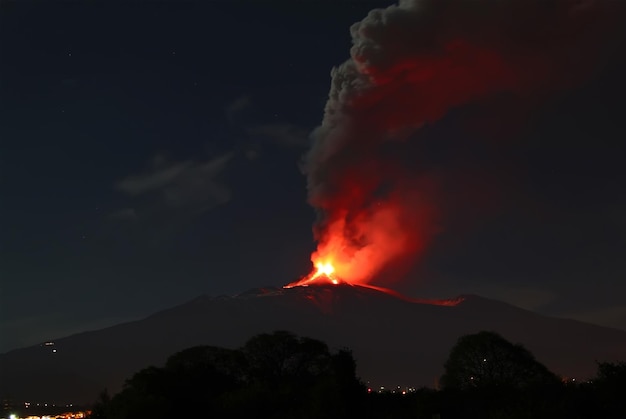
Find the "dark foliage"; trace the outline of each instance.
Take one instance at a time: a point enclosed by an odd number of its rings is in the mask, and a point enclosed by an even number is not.
[[[195,417],[214,418],[306,418],[423,419],[537,419],[568,418],[573,419],[626,418],[626,363],[599,363],[597,377],[584,383],[563,382],[534,359],[533,355],[521,346],[512,344],[495,333],[485,332],[461,337],[451,351],[442,380],[443,390],[423,389],[407,393],[367,393],[356,375],[356,365],[350,351],[342,350],[332,353],[324,342],[280,331],[254,336],[239,350],[202,346],[188,349],[171,356],[163,368],[150,367],[140,371],[127,381],[123,390],[111,398],[105,390],[93,408],[91,419],[103,419]]]
[[[605,418],[626,418],[626,362],[622,362],[614,363],[607,362],[603,363],[598,363],[598,373],[593,385],[597,390],[600,407],[603,412]]]
[[[521,345],[512,344],[496,333],[484,331],[478,333],[461,337],[453,348],[444,367],[445,371],[441,379],[442,387],[449,389],[464,389],[498,387],[512,387],[520,389],[538,385],[558,384],[559,379],[542,364],[535,360],[534,356]]]
[[[355,363],[350,352],[345,350],[332,354],[325,343],[316,340],[298,337],[288,332],[279,331],[272,334],[263,334],[253,337],[239,350],[202,346],[187,349],[170,357],[163,368],[149,367],[140,371],[127,381],[123,390],[111,399],[104,393],[94,408],[92,417],[102,419],[194,417],[265,418],[342,418],[350,416],[349,406],[358,404],[356,399],[364,394],[364,388],[355,375]]]

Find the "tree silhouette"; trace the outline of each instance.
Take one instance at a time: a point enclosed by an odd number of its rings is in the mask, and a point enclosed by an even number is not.
[[[91,419],[105,419],[110,416],[109,412],[111,399],[108,389],[104,389],[99,395],[97,399],[92,408],[90,416]]]
[[[345,348],[332,353],[324,342],[282,331],[253,336],[240,349],[228,349],[210,346],[192,347],[170,356],[163,367],[147,367],[128,379],[122,391],[111,398],[104,391],[94,406],[91,416],[95,419],[169,419],[173,417],[284,418],[312,419],[316,418],[339,419],[352,417],[369,418],[413,418],[514,419],[564,417],[578,419],[626,417],[626,363],[599,363],[597,377],[592,382],[563,384],[522,346],[513,344],[494,332],[482,332],[461,337],[451,350],[441,381],[444,390],[421,389],[409,394],[376,393],[368,394],[356,374],[356,364],[351,352]]]
[[[246,381],[246,361],[240,351],[210,346],[199,346],[184,350],[170,357],[167,361],[164,370],[167,374],[169,382],[173,384],[169,390],[169,398],[178,415],[193,415],[200,411],[210,414],[216,414],[222,411],[222,403],[220,399],[223,395],[236,389]]]
[[[598,394],[598,400],[605,418],[622,418],[626,417],[626,362],[619,362],[615,363],[609,362],[600,362],[598,366],[597,376],[594,380],[594,384]]]
[[[277,417],[343,417],[347,415],[347,406],[364,388],[355,375],[355,363],[350,352],[343,350],[333,355],[325,343],[311,338],[299,337],[287,331],[278,331],[271,334],[260,334],[250,339],[242,348],[249,370],[249,383],[232,395],[231,406],[243,417],[248,413],[256,417],[266,416]]]
[[[350,352],[345,349],[332,354],[326,344],[318,340],[302,337],[283,331],[253,336],[241,349],[229,349],[207,346],[193,347],[172,355],[163,367],[149,367],[140,371],[127,380],[122,391],[109,400],[105,397],[96,404],[95,415],[98,419],[119,419],[188,417],[201,415],[209,417],[304,418],[324,417],[329,418],[349,417],[349,404],[364,393],[364,388],[355,375],[355,363]]]
[[[456,389],[482,388],[499,386],[504,387],[522,388],[537,384],[543,384],[558,383],[559,379],[542,364],[538,362],[530,352],[521,345],[511,343],[494,332],[483,331],[478,333],[460,337],[452,349],[444,367],[444,373],[441,379],[442,387]]]

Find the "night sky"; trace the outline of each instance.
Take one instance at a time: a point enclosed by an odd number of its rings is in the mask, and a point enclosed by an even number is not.
[[[350,25],[364,18],[370,9],[392,5],[393,1],[302,1],[274,2],[267,1],[141,2],[1,2],[0,7],[0,352],[134,319],[203,295],[232,295],[255,287],[287,284],[310,272],[316,211],[307,204],[307,181],[301,170],[302,157],[310,146],[310,132],[321,122],[330,86],[330,70],[350,57]],[[503,300],[541,313],[574,318],[626,330],[626,130],[623,125],[626,64],[622,39],[613,40],[584,81],[521,104],[511,96],[459,107],[424,129],[426,142],[415,151],[429,172],[445,173],[438,232],[415,263],[394,283],[380,283],[412,296],[446,298],[469,293]]]

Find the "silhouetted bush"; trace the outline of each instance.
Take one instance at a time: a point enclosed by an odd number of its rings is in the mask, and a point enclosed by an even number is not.
[[[356,365],[350,350],[330,351],[324,342],[281,331],[253,336],[241,349],[229,349],[207,346],[193,347],[172,355],[162,367],[147,367],[128,379],[122,391],[111,398],[105,390],[93,407],[92,419],[156,419],[178,417],[192,417],[338,419],[351,417],[385,419],[506,419],[565,419],[626,418],[626,363],[599,363],[597,377],[584,383],[562,382],[521,345],[514,345],[495,333],[483,332],[461,337],[451,351],[445,366],[441,390],[423,388],[407,394],[393,393],[368,393],[356,375]]]
[[[468,389],[475,388],[501,387],[526,388],[532,386],[557,384],[559,379],[542,364],[535,360],[534,356],[521,345],[511,343],[494,332],[483,331],[478,333],[461,337],[452,349],[444,367],[445,372],[441,378],[441,383],[444,388]]]
[[[364,394],[364,388],[356,376],[356,365],[350,352],[344,349],[332,354],[325,343],[313,339],[298,337],[288,332],[279,331],[272,334],[263,334],[253,337],[239,350],[202,346],[187,349],[170,357],[163,368],[149,367],[140,371],[127,381],[122,391],[110,400],[103,396],[94,408],[93,417],[110,419],[145,418],[153,419],[196,416],[240,418],[315,418],[319,417],[342,418],[351,416],[349,406],[357,404],[357,398]]]
[[[621,362],[615,363],[606,362],[602,363],[598,363],[598,372],[594,382],[601,411],[605,418],[626,418],[626,362]]]

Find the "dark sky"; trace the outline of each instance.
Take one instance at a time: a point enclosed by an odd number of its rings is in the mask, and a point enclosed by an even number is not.
[[[315,247],[311,230],[316,214],[306,201],[306,181],[298,165],[309,144],[308,134],[321,120],[330,84],[330,69],[349,58],[351,24],[362,19],[371,8],[391,5],[392,1],[306,1],[268,2],[3,2],[0,6],[0,188],[0,351],[138,318],[202,295],[234,294],[254,287],[286,284],[308,273],[310,253]],[[487,115],[474,105],[453,111],[428,130],[427,160],[437,172],[451,173],[442,232],[432,241],[422,259],[394,288],[414,296],[447,298],[468,292],[499,299],[537,311],[626,329],[626,148],[623,122],[626,66],[617,49],[582,82],[517,111],[514,98],[504,99],[501,113]],[[463,178],[479,179],[484,189],[467,191]]]

